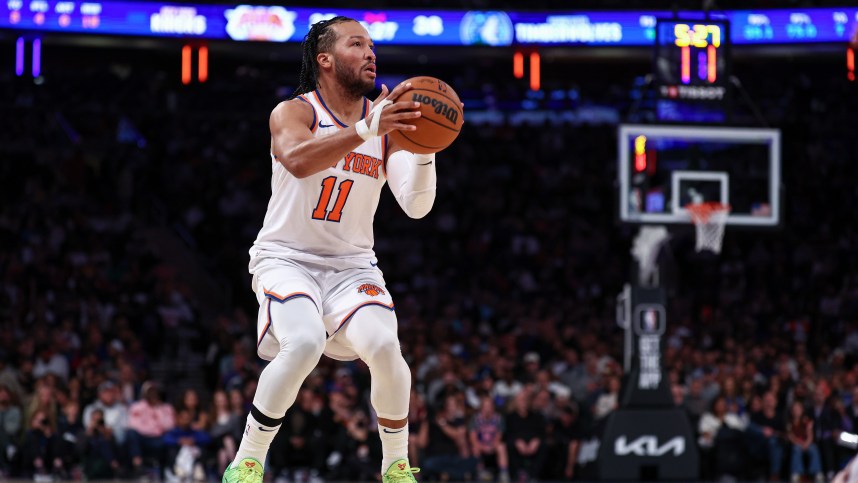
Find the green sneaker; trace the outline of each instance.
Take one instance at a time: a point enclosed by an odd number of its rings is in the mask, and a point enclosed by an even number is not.
[[[254,458],[243,458],[237,466],[228,468],[224,473],[221,483],[262,483],[264,470],[262,464]]]
[[[393,463],[382,476],[382,483],[418,483],[413,474],[417,473],[421,470],[418,468],[411,468],[406,459],[400,459]]]

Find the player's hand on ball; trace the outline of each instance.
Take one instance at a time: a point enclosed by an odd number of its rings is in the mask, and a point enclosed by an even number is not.
[[[378,130],[378,135],[383,135],[395,130],[401,130],[412,131],[418,128],[414,125],[402,121],[413,120],[422,116],[419,110],[420,104],[412,101],[403,99],[402,101],[392,103],[384,107],[380,112],[381,117]],[[411,83],[401,83],[389,92],[387,86],[383,84],[380,94],[373,103],[373,109],[381,101],[387,99],[394,101],[412,88]],[[367,123],[372,122],[372,116],[377,114],[373,114],[367,118]]]

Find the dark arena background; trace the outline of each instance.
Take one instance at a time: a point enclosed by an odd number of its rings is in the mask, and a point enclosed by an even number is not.
[[[256,355],[256,303],[247,270],[248,250],[260,228],[271,191],[269,113],[296,88],[301,42],[311,23],[340,13],[361,21],[376,41],[379,88],[420,74],[444,79],[463,99],[465,125],[455,144],[437,155],[438,189],[432,212],[412,221],[385,192],[375,218],[376,253],[396,306],[402,350],[413,374],[409,455],[423,481],[857,481],[848,465],[858,446],[858,98],[854,56],[858,43],[858,6],[828,1],[505,1],[306,2],[279,6],[83,0],[3,0],[0,14],[0,480],[47,480],[218,481],[235,453],[263,363]],[[304,385],[271,447],[264,478],[272,482],[377,481],[381,457],[366,365],[323,358]],[[474,445],[485,433],[499,432],[510,459],[505,473],[496,457],[476,455]]]

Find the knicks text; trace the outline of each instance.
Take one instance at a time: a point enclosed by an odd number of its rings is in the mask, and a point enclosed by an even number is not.
[[[379,175],[379,168],[383,161],[374,157],[359,153],[353,152],[349,152],[344,158],[343,170],[366,175],[378,179]]]

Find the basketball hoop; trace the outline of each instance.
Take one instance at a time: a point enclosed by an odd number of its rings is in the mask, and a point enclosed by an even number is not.
[[[689,213],[696,228],[696,251],[700,252],[704,250],[709,250],[716,254],[720,254],[727,219],[730,212],[730,206],[717,202],[704,202],[702,203],[693,203],[685,206]]]

